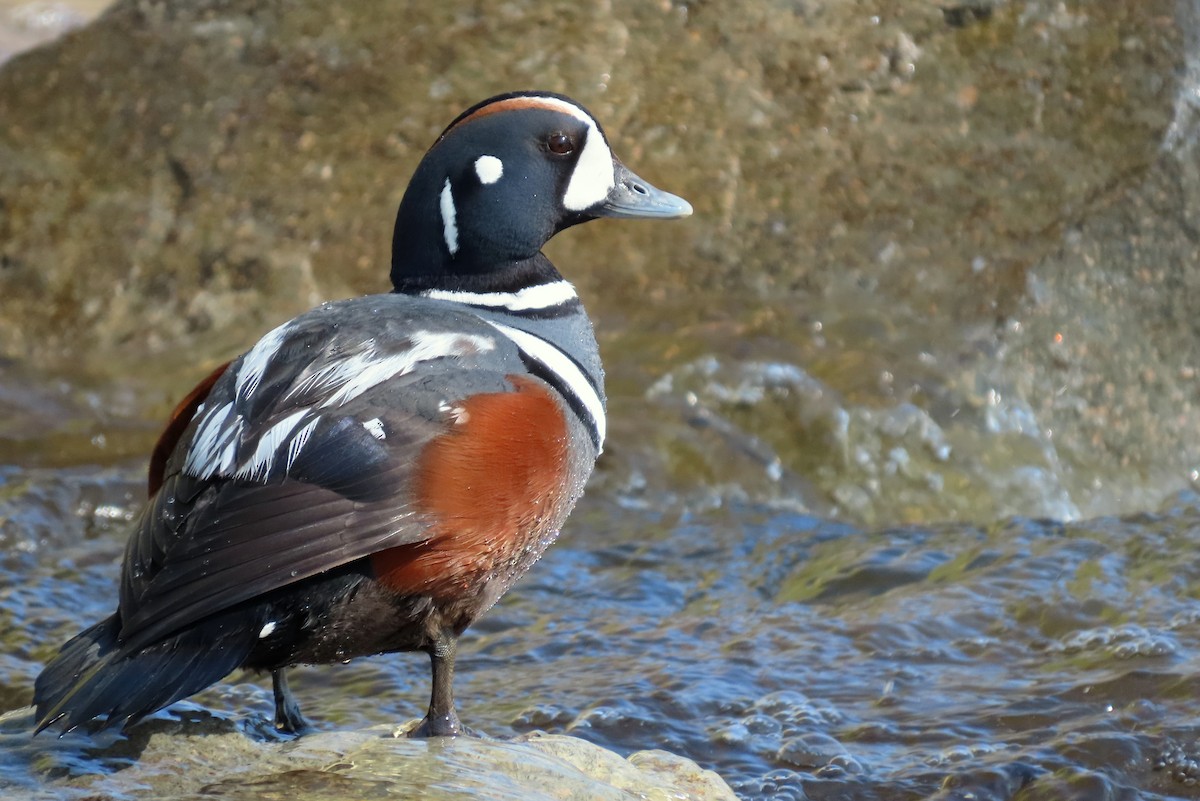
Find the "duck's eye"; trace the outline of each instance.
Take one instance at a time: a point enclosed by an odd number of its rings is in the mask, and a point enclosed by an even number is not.
[[[546,142],[546,146],[549,151],[557,155],[566,155],[572,153],[575,149],[575,140],[569,135],[562,132],[555,132],[548,136]]]

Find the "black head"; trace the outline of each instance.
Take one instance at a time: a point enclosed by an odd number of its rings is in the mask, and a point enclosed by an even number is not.
[[[554,269],[546,260],[536,258],[547,240],[566,227],[602,216],[657,218],[683,217],[692,213],[688,202],[657,189],[630,172],[612,154],[602,128],[582,106],[566,97],[542,92],[522,92],[493,97],[467,110],[448,126],[421,161],[400,204],[393,241],[392,280],[397,291],[419,291],[433,287],[471,285],[480,289],[514,283],[514,272]]]

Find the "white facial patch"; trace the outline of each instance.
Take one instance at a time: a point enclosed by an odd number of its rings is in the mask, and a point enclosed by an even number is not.
[[[454,255],[458,249],[458,231],[456,221],[456,212],[450,180],[447,177],[440,195],[440,211],[443,223],[443,231],[444,239],[450,254]]]
[[[586,128],[580,153],[562,201],[565,208],[570,211],[583,211],[602,202],[615,185],[615,174],[612,154],[595,120],[579,106],[560,98],[541,95],[522,95],[502,100],[495,104],[495,110],[502,110],[508,103],[515,109],[542,108],[565,114],[585,124]],[[460,122],[472,120],[473,114]],[[480,173],[480,179],[487,183],[486,179]]]
[[[576,164],[563,199],[563,204],[566,209],[573,211],[582,211],[604,201],[615,184],[615,176],[611,152],[594,122],[589,122],[583,149]]]
[[[487,185],[496,183],[503,176],[503,163],[499,158],[489,155],[484,155],[475,160],[474,167],[477,175],[482,184]]]
[[[564,208],[573,211],[582,211],[604,201],[615,183],[612,154],[594,119],[579,107],[557,98],[538,97],[538,104],[553,108],[584,122],[587,126],[583,149],[580,154],[563,199]]]

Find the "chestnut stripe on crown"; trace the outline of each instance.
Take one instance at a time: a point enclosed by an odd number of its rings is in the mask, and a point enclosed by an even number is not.
[[[450,131],[486,116],[507,111],[542,109],[567,115],[586,124],[587,131],[570,180],[561,202],[568,211],[583,211],[604,201],[616,182],[612,153],[596,121],[579,106],[558,97],[531,95],[519,95],[484,105],[454,123],[442,135],[443,140]]]

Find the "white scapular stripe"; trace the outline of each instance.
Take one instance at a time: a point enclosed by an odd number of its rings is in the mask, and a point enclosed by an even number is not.
[[[256,390],[267,368],[285,337],[291,321],[280,325],[261,338],[245,356],[238,372],[236,393],[238,397],[248,397]]]
[[[503,175],[504,170],[503,163],[499,158],[491,155],[484,155],[475,160],[474,167],[475,171],[482,184],[487,185],[496,183]]]
[[[456,209],[453,196],[450,179],[447,178],[440,194],[440,211],[443,222],[443,231],[444,239],[450,254],[454,255],[458,249],[458,233],[456,221]]]
[[[237,378],[237,400],[212,409],[204,414],[193,437],[185,463],[185,471],[194,477],[232,476],[248,480],[258,480],[268,476],[280,457],[286,455],[285,470],[290,470],[321,420],[318,410],[342,405],[395,376],[409,372],[419,363],[445,357],[465,356],[494,350],[496,342],[492,337],[458,332],[417,331],[410,336],[410,347],[389,356],[380,357],[372,341],[361,351],[327,364],[293,386],[284,400],[310,392],[325,399],[316,407],[308,406],[275,423],[261,435],[252,455],[237,462],[247,426],[241,415],[235,413],[235,403],[246,399],[256,388],[282,341],[281,327],[258,343],[243,362]],[[362,423],[367,431],[382,440],[385,434],[381,420],[375,419]],[[272,348],[268,351],[263,345],[270,337]],[[248,379],[244,374],[248,364],[252,373]]]
[[[516,292],[475,293],[471,292],[433,289],[420,293],[423,297],[491,308],[501,308],[515,312],[551,308],[578,298],[576,291],[568,281],[561,280],[551,283],[527,287]]]
[[[320,389],[327,390],[340,385],[340,389],[320,404],[324,408],[341,405],[394,376],[408,373],[418,363],[444,357],[463,356],[495,349],[495,341],[487,337],[457,332],[433,332],[421,330],[413,333],[410,338],[411,346],[405,350],[387,357],[379,358],[372,348],[331,365],[329,375],[322,380]]]
[[[232,415],[233,403],[231,402],[206,413],[195,434],[186,459],[184,470],[190,474],[202,477],[231,468],[233,461],[233,453],[227,446],[235,439],[241,429],[241,421],[237,418],[230,419]]]
[[[278,453],[284,450],[283,445],[303,418],[310,412],[306,408],[290,415],[274,425],[261,436],[254,453],[250,459],[241,465],[234,475],[251,481],[268,475]]]
[[[287,457],[286,470],[290,470],[296,459],[320,421],[320,417],[315,417],[312,421],[307,424],[296,433],[289,444]]]
[[[258,636],[259,640],[265,638],[271,635],[276,629],[276,624],[274,621],[270,621],[261,628]]]
[[[515,343],[521,351],[540,362],[559,377],[570,391],[582,404],[589,415],[601,449],[606,435],[606,418],[603,404],[595,388],[580,368],[558,348],[549,342],[526,331],[494,322],[487,322]]]

